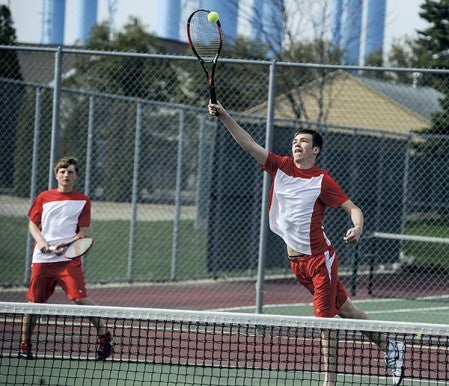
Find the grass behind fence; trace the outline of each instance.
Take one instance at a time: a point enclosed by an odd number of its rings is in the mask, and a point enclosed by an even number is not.
[[[404,243],[404,254],[407,256],[412,257],[414,264],[419,267],[430,268],[435,268],[439,270],[444,270],[445,272],[449,272],[449,249],[447,244],[431,242],[408,241]],[[407,225],[407,229],[406,233],[412,235],[426,236],[444,238],[449,238],[449,225],[446,219],[430,223],[425,221],[421,222],[413,222]]]
[[[136,226],[135,248],[134,253],[136,257],[131,266],[133,270],[129,273],[129,259],[130,221],[100,221],[96,220],[92,222],[91,233],[95,240],[94,246],[86,258],[86,280],[91,283],[138,281],[160,281],[190,279],[207,277],[206,260],[206,235],[204,230],[198,230],[194,228],[194,222],[190,220],[180,220],[176,264],[174,270],[172,266],[173,221],[159,221],[155,222],[139,221]],[[27,218],[11,217],[0,217],[2,228],[0,243],[0,259],[1,263],[0,278],[0,286],[23,285],[25,277],[28,222]],[[11,230],[6,233],[2,230]]]
[[[206,262],[206,236],[204,230],[198,230],[194,228],[194,220],[182,220],[179,224],[177,242],[176,255],[173,257],[173,221],[139,221],[136,225],[134,253],[130,253],[130,221],[95,221],[92,225],[92,234],[95,238],[95,245],[92,251],[86,259],[86,278],[90,282],[130,281],[154,281],[183,280],[207,277]],[[129,261],[129,256],[135,256],[134,261]]]
[[[135,261],[129,262],[130,221],[101,221],[97,220],[92,223],[91,233],[96,240],[94,247],[86,259],[86,278],[89,283],[148,281],[189,280],[209,277],[206,266],[207,250],[207,235],[205,230],[195,229],[193,220],[180,221],[176,259],[173,267],[173,221],[139,221],[136,226],[135,253]],[[0,238],[0,287],[24,285],[26,265],[27,218],[0,216],[1,227]],[[434,267],[449,271],[449,249],[443,244],[415,242],[407,241],[404,245],[404,253],[413,256],[414,262],[417,266]],[[427,224],[415,223],[407,227],[407,234],[449,237],[449,228],[446,223],[431,225]]]

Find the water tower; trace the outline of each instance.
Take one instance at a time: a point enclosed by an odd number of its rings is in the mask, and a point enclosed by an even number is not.
[[[383,50],[384,38],[385,21],[386,13],[386,0],[369,0],[368,3],[367,16],[364,57],[366,58],[372,53],[380,50],[381,51]]]
[[[283,32],[284,26],[284,0],[254,0],[253,4],[251,22],[252,29],[251,32],[251,39],[258,41],[270,48],[271,54],[275,55],[277,53],[281,51],[284,36]]]
[[[97,22],[97,18],[98,4],[97,0],[77,0],[76,12],[75,17],[74,40],[77,43],[82,45],[86,43],[89,39],[91,30]]]
[[[43,0],[42,14],[41,33],[41,40],[42,44],[55,45],[64,45],[64,27],[66,0]]]
[[[386,0],[368,0],[366,7],[364,7],[363,0],[334,0],[332,11],[332,34],[331,38],[333,43],[347,52],[342,64],[355,65],[360,65],[360,55],[362,44],[362,23],[364,11],[366,11],[366,22],[364,48],[364,58],[375,51],[383,49],[384,31],[385,22]]]

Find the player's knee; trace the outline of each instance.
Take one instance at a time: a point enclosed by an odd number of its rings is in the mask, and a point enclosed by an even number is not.
[[[367,314],[356,306],[355,306],[353,302],[348,298],[340,308],[339,311],[338,315],[343,318],[358,319],[368,319],[368,318]]]
[[[346,299],[346,300],[340,308],[338,314],[340,317],[345,318],[352,318],[356,317],[353,315],[355,314],[357,309],[356,308],[355,306],[349,298]]]
[[[78,305],[95,305],[95,303],[87,297],[83,298],[72,299]]]

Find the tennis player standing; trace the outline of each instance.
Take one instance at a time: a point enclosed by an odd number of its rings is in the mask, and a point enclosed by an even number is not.
[[[32,261],[30,282],[27,296],[28,302],[39,303],[45,303],[54,292],[56,285],[60,285],[69,299],[80,305],[96,305],[87,295],[81,258],[70,260],[61,255],[63,251],[50,252],[50,247],[71,241],[78,236],[87,236],[91,220],[91,203],[89,198],[82,193],[74,190],[74,184],[78,176],[78,161],[72,157],[64,157],[57,161],[54,170],[58,188],[44,191],[39,194],[33,203],[28,213],[29,221],[29,230],[35,242]],[[24,315],[22,327],[22,340],[19,351],[20,356],[29,359],[34,359],[34,354],[32,350],[31,335],[36,322],[36,315]],[[103,360],[110,356],[112,352],[112,337],[101,320],[92,317],[91,322],[97,328],[99,344],[96,359]]]
[[[326,207],[342,208],[350,217],[354,226],[348,229],[343,239],[350,244],[356,244],[361,237],[364,223],[362,211],[356,206],[342,190],[328,172],[314,165],[322,150],[324,140],[318,132],[308,129],[297,130],[294,134],[292,142],[292,157],[278,155],[263,148],[230,116],[220,103],[215,104],[209,103],[208,108],[210,114],[219,118],[239,145],[253,157],[272,178],[269,211],[270,229],[282,238],[286,244],[291,268],[298,280],[313,296],[313,310],[316,317],[333,317],[337,315],[343,318],[368,319],[367,314],[356,306],[350,299],[345,288],[338,278],[338,260],[336,252],[330,240],[326,237],[323,224]],[[389,342],[384,335],[371,333],[369,338],[376,343],[385,354],[386,363],[393,373],[393,385],[400,385],[403,375],[405,347],[402,342]],[[322,336],[325,377],[324,386],[336,385],[336,347],[332,347],[332,338],[325,332]]]

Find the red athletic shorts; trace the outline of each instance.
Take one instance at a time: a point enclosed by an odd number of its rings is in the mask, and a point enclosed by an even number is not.
[[[86,298],[87,294],[82,267],[81,258],[77,258],[66,262],[46,263],[33,263],[31,267],[31,275],[27,298],[30,302],[41,303],[46,302],[54,292],[56,285],[59,285],[64,291],[70,300]]]
[[[320,255],[306,256],[302,256],[290,261],[291,268],[298,280],[313,296],[313,310],[316,317],[333,317],[339,313],[339,310],[346,300],[348,296],[347,292],[343,285],[338,279],[338,259],[333,247],[329,250]]]

